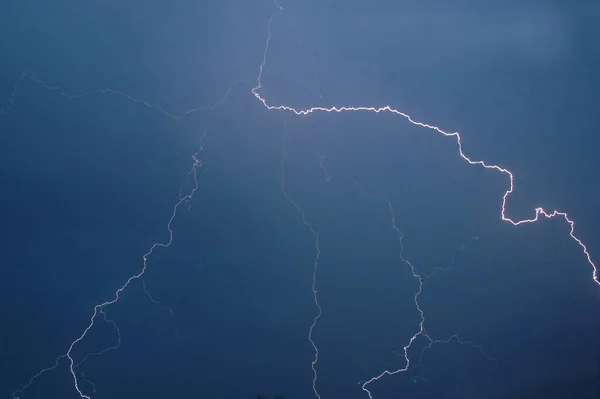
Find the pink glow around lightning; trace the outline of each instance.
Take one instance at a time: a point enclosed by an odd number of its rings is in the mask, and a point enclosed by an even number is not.
[[[139,273],[130,277],[114,294],[113,299],[96,305],[87,327],[69,346],[67,352],[57,358],[53,366],[43,369],[30,378],[29,382],[13,393],[13,399],[18,399],[20,394],[32,385],[35,380],[43,374],[58,368],[61,360],[67,359],[74,387],[81,398],[92,399],[81,387],[82,381],[90,385],[95,393],[94,384],[86,378],[79,368],[90,356],[96,356],[118,348],[121,342],[121,334],[115,322],[107,317],[105,308],[117,302],[122,292],[135,280],[141,280],[143,289],[151,301],[172,313],[171,309],[165,308],[147,292],[143,277],[147,267],[148,259],[158,247],[167,248],[172,244],[174,234],[171,226],[179,208],[183,204],[188,205],[198,188],[197,171],[204,167],[199,156],[203,149],[202,142],[206,131],[200,140],[200,149],[192,156],[193,164],[188,174],[193,180],[194,186],[186,195],[180,194],[166,225],[169,235],[167,242],[155,242],[142,257],[142,266]],[[404,118],[414,125],[433,130],[442,135],[455,138],[458,145],[458,154],[470,164],[496,170],[509,176],[510,185],[503,195],[500,215],[502,220],[515,226],[536,222],[543,217],[549,219],[561,217],[570,225],[569,235],[581,248],[592,268],[592,279],[600,286],[597,268],[586,246],[575,234],[575,222],[569,218],[568,213],[555,210],[550,212],[540,207],[535,208],[535,217],[528,219],[514,220],[506,216],[506,203],[508,196],[514,192],[514,177],[511,171],[500,166],[487,163],[481,160],[474,160],[465,155],[462,148],[462,138],[458,132],[447,132],[436,126],[413,120],[410,115],[391,107],[349,106],[315,107],[300,109],[285,105],[271,105],[261,94],[263,73],[266,65],[271,37],[271,27],[274,20],[284,9],[275,1],[276,10],[271,16],[267,25],[267,38],[257,78],[251,91],[254,96],[268,110],[288,111],[296,115],[306,115],[318,112],[334,113],[355,112],[393,113]],[[390,201],[378,195],[365,191],[360,184],[346,175],[356,185],[362,194],[385,203],[390,213],[391,227],[398,236],[401,262],[408,265],[417,283],[414,302],[420,317],[417,331],[403,348],[403,353],[399,354],[406,362],[404,367],[392,370],[386,370],[375,376],[359,382],[363,391],[372,399],[372,395],[367,387],[385,376],[399,374],[409,370],[413,371],[420,366],[423,354],[435,344],[446,344],[452,341],[475,348],[486,358],[496,363],[496,360],[487,355],[482,348],[455,335],[445,339],[432,339],[425,329],[425,315],[419,304],[419,298],[422,292],[424,280],[435,276],[437,269],[430,275],[419,273],[410,261],[403,257],[403,234],[397,226],[394,210]],[[0,114],[7,114],[14,105],[17,91],[21,82],[27,78],[51,91],[56,91],[67,98],[79,98],[98,93],[120,96],[151,109],[156,109],[164,115],[175,120],[179,120],[193,113],[213,110],[224,103],[235,86],[247,82],[240,80],[227,91],[222,99],[210,107],[198,107],[177,115],[154,103],[133,97],[122,91],[110,89],[96,89],[80,94],[69,94],[59,86],[48,85],[34,75],[28,70],[24,70],[15,86],[7,108],[0,110]],[[303,223],[307,226],[314,238],[316,254],[314,260],[311,287],[314,301],[317,311],[308,331],[308,338],[314,350],[314,356],[311,367],[313,373],[312,388],[317,399],[321,399],[317,389],[318,376],[316,366],[319,360],[319,350],[313,339],[313,333],[322,314],[317,293],[317,270],[321,251],[319,245],[319,235],[301,208],[287,193],[284,186],[284,176],[285,142],[281,167],[281,191],[286,200],[300,213]],[[86,354],[81,361],[76,362],[72,355],[75,346],[84,340],[96,322],[100,313],[103,322],[112,324],[118,336],[117,343],[97,353]],[[418,361],[413,365],[407,351],[420,336],[427,342],[421,351]],[[322,155],[319,166],[323,169],[327,182],[330,178]]]

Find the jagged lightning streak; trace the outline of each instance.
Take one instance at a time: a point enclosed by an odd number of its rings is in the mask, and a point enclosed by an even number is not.
[[[319,235],[311,223],[307,220],[305,212],[299,206],[287,193],[285,189],[285,161],[287,154],[287,136],[288,132],[286,123],[284,119],[284,128],[285,134],[283,144],[283,151],[281,161],[281,173],[280,190],[287,201],[300,213],[303,222],[309,229],[315,240],[315,256],[313,265],[312,282],[311,286],[314,302],[317,309],[317,313],[314,317],[308,333],[308,338],[314,350],[314,358],[311,363],[311,368],[313,373],[312,388],[314,393],[318,399],[321,399],[316,387],[318,376],[316,369],[316,365],[319,359],[319,350],[313,339],[313,332],[322,314],[322,309],[318,300],[318,296],[316,288],[318,267],[321,250],[319,244]]]
[[[108,352],[116,349],[120,347],[122,336],[119,327],[113,320],[108,318],[103,308],[98,313],[102,314],[104,322],[112,324],[112,325],[116,332],[117,336],[117,343],[114,345],[106,348],[99,352],[89,353],[84,356],[83,359],[76,364],[72,365],[72,371],[75,373],[80,375],[82,380],[92,386],[93,393],[96,391],[94,383],[85,377],[84,373],[78,369],[86,362],[89,357],[100,356]],[[14,391],[11,395],[13,399],[19,399],[19,395],[29,388],[37,378],[49,371],[53,371],[59,367],[59,364],[62,359],[69,358],[67,353],[56,358],[54,365],[41,370],[29,380],[27,384]]]
[[[260,95],[260,90],[262,87],[262,76],[266,62],[270,39],[271,39],[271,25],[274,18],[284,10],[279,4],[275,3],[278,9],[271,17],[268,24],[268,36],[263,56],[263,60],[259,68],[259,73],[257,79],[257,85],[251,90],[255,97],[269,110],[282,110],[292,112],[297,115],[305,115],[316,112],[339,113],[353,111],[365,111],[378,113],[385,112],[389,112],[403,117],[413,124],[422,127],[434,130],[443,135],[449,137],[455,137],[457,142],[460,156],[471,165],[480,165],[487,169],[494,169],[508,175],[510,180],[510,185],[503,197],[501,212],[501,219],[516,226],[521,224],[537,222],[541,216],[545,217],[549,219],[559,216],[564,218],[570,226],[570,237],[577,242],[582,249],[587,259],[593,270],[592,276],[595,282],[600,285],[597,269],[586,246],[574,233],[575,222],[569,218],[567,213],[556,210],[549,212],[545,211],[542,207],[535,208],[535,216],[530,219],[525,219],[516,221],[506,216],[506,201],[508,197],[514,190],[514,174],[507,169],[497,165],[492,164],[488,164],[481,160],[473,160],[465,155],[462,148],[462,139],[458,132],[447,132],[436,126],[413,120],[410,115],[395,109],[390,106],[379,107],[363,106],[342,106],[322,107],[318,106],[305,109],[297,109],[293,107],[285,105],[270,105],[265,98]]]
[[[397,371],[402,372],[410,369],[411,378],[414,383],[418,379],[426,381],[424,377],[418,375],[414,376],[414,371],[421,366],[425,352],[436,344],[448,344],[454,340],[461,345],[466,345],[475,349],[484,357],[498,366],[498,361],[487,354],[481,346],[477,345],[470,341],[463,340],[457,333],[445,339],[434,339],[428,334],[424,328],[424,313],[421,309],[419,303],[419,298],[424,280],[436,277],[438,273],[451,271],[454,266],[458,252],[462,251],[473,241],[479,240],[479,236],[473,236],[458,247],[453,250],[449,266],[436,266],[431,273],[422,272],[416,273],[416,270],[410,262],[403,257],[404,248],[403,241],[404,236],[397,226],[394,209],[390,200],[379,195],[365,191],[362,185],[348,174],[342,174],[342,176],[349,180],[358,188],[362,195],[385,203],[390,213],[391,219],[391,225],[398,237],[401,250],[400,255],[401,261],[409,265],[413,276],[418,282],[418,289],[413,299],[417,309],[421,316],[421,330],[414,335],[408,346],[409,348],[417,337],[422,336],[426,339],[427,343],[422,349],[417,363],[411,367],[406,351],[408,348],[404,348],[404,353],[400,354],[395,349],[391,351],[397,356],[402,357],[406,362],[406,368]],[[316,154],[320,157],[319,166],[323,173],[326,181],[330,181],[331,176],[325,163],[325,156],[320,154]],[[362,380],[357,382],[365,391],[365,385],[374,381],[368,381]]]
[[[361,385],[362,390],[366,392],[370,399],[372,399],[372,394],[366,387],[386,375],[392,375],[404,372],[411,368],[411,363],[408,351],[411,347],[417,338],[422,337],[426,339],[427,343],[421,352],[419,363],[413,367],[419,367],[424,354],[426,350],[431,348],[435,344],[449,344],[453,339],[462,345],[468,345],[478,350],[483,356],[492,361],[497,365],[497,361],[493,358],[487,355],[481,347],[470,342],[462,340],[458,334],[453,335],[446,339],[433,339],[426,330],[425,325],[425,314],[420,304],[419,299],[423,290],[424,280],[433,277],[435,270],[433,275],[427,275],[418,272],[414,265],[404,257],[404,246],[403,242],[404,236],[402,232],[397,225],[396,217],[394,209],[390,200],[379,195],[368,192],[352,177],[345,175],[360,191],[362,195],[379,201],[385,203],[390,213],[391,227],[397,235],[400,247],[399,257],[401,261],[409,266],[412,276],[417,281],[417,289],[413,298],[413,301],[420,317],[419,325],[419,329],[409,340],[408,344],[403,347],[403,357],[406,363],[405,367],[391,371],[386,370],[378,375],[367,380]],[[453,252],[452,260],[454,261],[457,250]],[[464,248],[465,244],[458,248]]]
[[[135,280],[143,280],[143,276],[147,269],[148,263],[148,259],[157,248],[167,248],[172,244],[174,235],[172,228],[172,224],[177,214],[178,208],[183,204],[191,200],[199,187],[198,178],[198,169],[203,168],[203,163],[199,156],[203,149],[202,143],[206,135],[206,128],[200,139],[199,149],[192,156],[193,164],[188,175],[192,177],[193,181],[193,188],[185,195],[180,197],[174,206],[166,227],[167,227],[169,239],[165,242],[155,242],[142,257],[142,267],[140,272],[128,278],[124,284],[115,292],[113,299],[96,305],[94,308],[93,314],[88,325],[78,338],[71,342],[66,353],[56,358],[54,366],[42,370],[32,377],[27,384],[13,393],[13,399],[19,399],[18,395],[28,388],[36,379],[46,372],[57,368],[61,359],[67,358],[69,362],[69,371],[73,380],[73,384],[75,389],[81,398],[86,399],[91,399],[91,397],[83,392],[78,375],[82,373],[77,369],[90,355],[100,355],[110,350],[116,349],[119,345],[121,340],[121,334],[115,322],[105,316],[105,308],[116,303],[119,299],[122,292]],[[105,321],[113,324],[119,337],[118,345],[107,348],[98,353],[90,354],[85,355],[82,361],[76,363],[72,355],[73,348],[84,339],[95,324],[98,314],[102,314]],[[144,291],[150,298],[154,302],[160,305],[161,303],[153,299],[145,288],[144,283]],[[95,385],[83,376],[81,379],[91,384],[95,391]]]
[[[444,340],[440,339],[433,340],[427,335],[428,342],[423,348],[419,357],[419,361],[411,368],[411,378],[414,383],[417,379],[421,379],[426,381],[423,377],[418,375],[414,375],[414,371],[421,366],[424,355],[426,351],[430,349],[436,344],[449,344],[452,340],[456,341],[459,345],[466,345],[471,347],[477,350],[480,354],[482,356],[493,363],[496,367],[500,366],[498,360],[490,356],[485,352],[481,346],[477,345],[470,341],[463,340],[457,333]]]
[[[542,217],[550,219],[560,216],[570,225],[569,235],[581,248],[592,268],[592,277],[596,284],[600,285],[597,268],[586,246],[575,234],[575,222],[569,218],[567,213],[556,210],[549,212],[540,207],[535,208],[535,217],[528,219],[514,220],[506,216],[506,204],[508,196],[514,192],[514,175],[509,169],[493,164],[489,164],[482,160],[473,160],[463,152],[461,135],[457,132],[447,132],[436,126],[415,120],[409,115],[388,105],[383,107],[363,106],[334,106],[328,107],[316,106],[304,109],[299,109],[286,105],[273,105],[268,103],[267,99],[260,94],[262,87],[262,78],[267,61],[267,56],[272,35],[271,29],[274,19],[283,11],[283,7],[275,0],[276,11],[271,15],[267,24],[267,38],[255,86],[251,91],[257,100],[261,102],[267,110],[279,110],[291,112],[297,115],[306,115],[318,112],[334,113],[366,111],[378,113],[387,112],[395,114],[404,118],[414,125],[433,130],[447,137],[454,137],[457,143],[459,155],[471,165],[478,165],[488,169],[496,170],[507,175],[510,183],[503,196],[500,215],[502,220],[516,226],[524,224],[537,222]],[[409,266],[418,282],[418,287],[415,297],[415,304],[420,315],[419,331],[412,337],[404,348],[404,355],[407,367],[392,371],[387,370],[363,383],[362,388],[368,395],[372,399],[371,392],[365,387],[386,375],[391,375],[406,371],[410,364],[409,358],[407,353],[413,342],[420,336],[424,336],[429,339],[429,347],[435,343],[442,343],[446,341],[433,340],[428,336],[424,328],[425,319],[418,302],[419,297],[422,291],[423,278],[407,260],[403,259]],[[396,228],[394,213],[390,203],[388,202],[392,216],[393,227],[399,234],[401,246],[402,244],[402,233]],[[311,365],[315,374],[313,385],[314,389],[316,379],[315,362]],[[318,355],[318,350],[311,339],[311,341]],[[315,324],[311,325],[311,332]],[[460,338],[455,338],[461,343]]]
[[[84,373],[79,370],[79,367],[89,358],[93,356],[101,356],[108,352],[119,348],[121,344],[121,340],[122,338],[120,330],[116,322],[111,319],[108,319],[106,313],[104,309],[100,310],[100,312],[103,316],[104,321],[113,325],[118,337],[117,342],[115,345],[108,347],[104,349],[100,352],[90,353],[85,355],[83,359],[72,368],[81,376],[81,377],[85,382],[92,386],[92,391],[96,393],[96,387],[94,383],[85,377]]]
[[[560,216],[570,225],[569,235],[581,248],[593,270],[592,277],[596,284],[600,285],[597,267],[593,261],[588,249],[581,240],[574,234],[575,224],[566,212],[556,210],[549,212],[540,207],[535,208],[535,217],[516,221],[506,216],[506,203],[508,196],[514,192],[514,175],[509,169],[493,164],[489,164],[482,160],[474,160],[463,153],[461,135],[457,132],[447,132],[436,126],[414,120],[411,116],[390,106],[377,107],[369,106],[337,106],[325,107],[317,106],[304,109],[297,109],[291,106],[283,105],[271,105],[260,93],[262,87],[262,77],[267,60],[267,56],[271,35],[271,26],[274,19],[284,9],[275,1],[277,9],[269,20],[267,30],[268,34],[262,61],[260,65],[255,87],[251,90],[254,96],[269,110],[279,110],[288,111],[298,115],[306,115],[317,112],[337,113],[362,111],[379,113],[386,112],[398,115],[408,120],[411,124],[433,130],[447,137],[454,137],[457,142],[459,155],[471,165],[479,165],[487,169],[493,169],[505,174],[509,177],[510,183],[509,188],[504,192],[501,209],[501,219],[515,226],[523,224],[537,222],[542,217],[550,219]]]

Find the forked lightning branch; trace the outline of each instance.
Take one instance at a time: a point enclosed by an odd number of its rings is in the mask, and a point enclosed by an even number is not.
[[[197,171],[203,167],[200,155],[202,149],[202,139],[199,150],[192,156],[192,166],[187,177],[192,177],[195,186],[186,194],[181,195],[175,204],[166,226],[169,236],[167,242],[155,242],[142,257],[140,271],[126,280],[110,299],[95,306],[88,325],[69,346],[66,352],[57,358],[52,366],[41,370],[30,378],[27,383],[13,393],[13,399],[17,399],[43,374],[59,367],[62,360],[66,359],[75,390],[81,398],[90,399],[95,389],[94,384],[84,376],[79,367],[89,356],[101,354],[118,348],[121,343],[121,335],[116,323],[107,317],[105,312],[108,307],[118,302],[121,293],[135,280],[142,280],[148,265],[148,259],[158,247],[165,248],[170,246],[175,236],[171,227],[180,206],[189,202],[198,188]],[[591,268],[591,277],[600,287],[600,281],[597,268],[587,248],[575,233],[575,223],[566,212],[555,210],[549,211],[540,207],[535,208],[531,218],[520,220],[511,219],[507,214],[507,200],[514,191],[514,177],[512,172],[506,168],[469,157],[463,152],[461,135],[457,132],[447,132],[436,126],[412,119],[410,115],[391,107],[353,106],[312,107],[304,109],[299,109],[283,104],[272,104],[261,94],[263,74],[268,60],[273,21],[285,10],[275,1],[275,10],[269,19],[266,29],[266,41],[261,63],[258,67],[258,75],[250,92],[268,111],[282,111],[297,115],[307,115],[320,112],[331,113],[366,112],[377,113],[391,113],[403,118],[412,124],[455,140],[457,145],[457,153],[462,159],[470,164],[504,174],[507,178],[508,187],[499,202],[499,218],[515,226],[536,222],[543,218],[562,218],[568,223],[570,236],[580,247]],[[493,358],[486,355],[482,348],[455,335],[442,339],[433,339],[427,334],[425,315],[418,302],[425,280],[431,276],[419,274],[411,262],[403,257],[403,235],[397,225],[394,209],[390,201],[376,194],[366,192],[358,182],[349,177],[354,182],[360,193],[379,202],[387,208],[390,216],[390,228],[394,230],[398,237],[401,262],[408,267],[417,283],[417,289],[414,296],[414,304],[420,316],[420,321],[415,327],[415,332],[403,348],[404,366],[398,369],[386,370],[359,383],[362,390],[372,399],[372,395],[368,388],[373,383],[388,375],[398,374],[420,365],[423,352],[435,344],[444,344],[454,340],[461,344],[465,344],[477,349],[485,357],[495,362]],[[98,93],[122,96],[131,101],[156,110],[177,121],[192,113],[210,111],[224,105],[234,86],[229,88],[223,98],[211,107],[195,108],[178,115],[167,112],[163,107],[131,96],[119,90],[107,89],[96,89],[80,94],[69,94],[59,87],[47,85],[28,70],[25,70],[15,85],[7,108],[0,110],[0,115],[9,112],[14,105],[19,85],[27,79],[69,98],[78,98]],[[284,160],[282,160],[281,191],[288,202],[297,210],[315,241],[315,255],[313,267],[312,290],[316,312],[312,323],[308,328],[308,338],[314,350],[314,356],[311,366],[313,373],[312,387],[315,397],[321,398],[317,388],[319,351],[312,337],[322,313],[322,309],[318,301],[317,289],[318,267],[320,251],[318,232],[314,230],[308,216],[287,193],[284,186]],[[112,324],[119,335],[118,345],[111,346],[100,352],[86,355],[78,361],[72,356],[73,349],[83,340],[98,321]],[[409,358],[408,350],[419,337],[425,339],[426,344],[416,362]],[[144,283],[144,290],[152,301],[157,303],[145,289]]]

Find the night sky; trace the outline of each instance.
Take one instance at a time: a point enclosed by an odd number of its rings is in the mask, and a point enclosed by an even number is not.
[[[252,95],[265,49],[269,20],[277,8],[270,0],[119,1],[26,0],[4,4],[0,16],[0,219],[3,233],[0,242],[0,398],[78,398],[66,357],[19,392],[41,369],[51,367],[88,326],[96,304],[114,299],[114,292],[143,267],[142,257],[155,242],[169,242],[167,223],[179,198],[194,189],[192,169],[196,164],[198,188],[191,200],[182,202],[172,223],[173,244],[153,251],[143,280],[133,280],[114,305],[106,307],[84,339],[70,353],[76,363],[120,342],[120,348],[87,358],[77,372],[80,390],[95,399],[168,398],[252,399],[258,394],[289,399],[314,398],[311,364],[315,354],[307,334],[317,312],[311,288],[317,253],[316,287],[322,314],[311,336],[319,349],[317,390],[322,399],[368,399],[360,384],[382,372],[404,368],[403,348],[420,328],[414,298],[418,285],[405,258],[425,277],[420,302],[428,335],[435,340],[457,339],[422,350],[428,342],[420,336],[410,348],[411,370],[368,384],[374,398],[449,399],[600,398],[600,287],[592,278],[592,268],[561,218],[516,227],[500,219],[502,197],[510,182],[505,174],[468,164],[459,156],[456,139],[413,125],[397,115],[361,112],[296,114],[267,109]],[[576,222],[576,234],[600,262],[600,143],[598,139],[600,6],[590,1],[544,2],[421,1],[287,0],[271,25],[271,39],[260,93],[270,103],[302,108],[334,105],[392,107],[449,132],[460,131],[466,155],[511,169],[515,176],[515,193],[508,199],[507,212],[512,219],[532,218],[536,206],[564,211]]]

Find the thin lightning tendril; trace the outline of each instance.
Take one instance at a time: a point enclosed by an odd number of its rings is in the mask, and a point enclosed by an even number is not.
[[[254,82],[239,80],[229,88],[223,97],[212,106],[189,109],[181,114],[174,114],[158,104],[134,97],[122,91],[108,88],[95,89],[79,94],[70,94],[58,86],[46,84],[28,69],[23,71],[14,86],[6,108],[0,108],[0,115],[9,113],[15,105],[17,93],[22,82],[28,79],[67,98],[80,98],[95,94],[108,94],[122,97],[132,102],[141,104],[151,109],[156,109],[165,116],[177,121],[197,112],[212,111],[224,104],[234,88],[241,84],[249,83],[255,85],[251,90],[254,97],[268,110],[277,110],[291,112],[296,115],[306,115],[319,112],[333,113],[356,112],[392,113],[404,118],[413,125],[432,130],[447,137],[454,137],[457,143],[459,155],[471,165],[477,165],[503,173],[509,177],[509,187],[503,195],[500,214],[501,220],[515,226],[536,222],[543,217],[549,219],[561,217],[570,225],[569,235],[581,248],[592,269],[592,277],[596,284],[600,285],[598,270],[586,246],[575,234],[575,224],[566,212],[556,210],[549,212],[540,207],[535,208],[535,216],[529,219],[514,220],[506,216],[506,203],[508,198],[514,191],[514,174],[509,170],[500,166],[469,158],[463,151],[461,135],[457,132],[447,132],[436,126],[414,120],[411,116],[388,105],[383,107],[363,106],[335,106],[327,107],[317,106],[304,109],[299,109],[286,105],[271,105],[260,93],[272,34],[271,30],[273,21],[283,10],[282,6],[275,0],[276,11],[272,14],[267,23],[267,38],[257,78]],[[57,357],[53,366],[43,369],[33,376],[26,385],[13,392],[12,397],[16,399],[42,375],[58,368],[61,361],[65,359],[69,360],[69,369],[76,391],[82,399],[91,399],[80,387],[81,380],[90,385],[95,393],[95,385],[85,377],[79,368],[90,356],[98,356],[119,347],[121,342],[121,333],[115,322],[106,316],[105,308],[117,302],[122,292],[135,280],[141,280],[143,291],[153,303],[172,314],[172,310],[165,307],[147,291],[143,276],[147,268],[147,261],[157,247],[168,248],[173,240],[173,232],[171,226],[182,203],[189,207],[189,203],[198,188],[197,170],[204,167],[199,155],[203,149],[202,142],[206,131],[200,140],[200,148],[193,156],[193,165],[187,176],[193,178],[194,186],[188,194],[183,195],[181,191],[167,224],[169,238],[166,243],[155,242],[142,258],[142,267],[139,273],[130,277],[115,293],[113,299],[96,305],[89,323],[81,335],[71,343],[66,353]],[[394,352],[405,360],[407,366],[394,370],[385,370],[378,375],[367,380],[358,381],[362,389],[372,399],[372,395],[367,386],[387,375],[395,375],[409,370],[411,363],[407,351],[418,337],[426,338],[427,343],[422,350],[416,364],[411,367],[411,373],[420,366],[425,352],[436,344],[447,344],[454,340],[461,345],[468,345],[479,350],[482,355],[492,361],[497,362],[485,353],[482,348],[455,335],[443,340],[431,338],[426,331],[424,313],[419,304],[419,299],[423,286],[423,281],[435,276],[437,272],[448,270],[443,268],[436,268],[431,275],[419,273],[411,263],[403,257],[402,233],[396,224],[395,213],[390,201],[377,195],[367,193],[357,182],[353,180],[364,195],[386,202],[390,212],[392,227],[398,235],[400,246],[400,259],[409,266],[417,283],[417,288],[414,298],[414,303],[420,316],[419,329],[403,348],[403,354]],[[303,222],[309,229],[315,240],[315,254],[311,287],[317,312],[309,329],[308,338],[315,352],[311,367],[313,374],[312,386],[316,397],[321,399],[316,389],[317,377],[316,365],[319,359],[319,351],[313,339],[313,332],[322,313],[317,294],[317,272],[321,250],[319,246],[319,235],[308,220],[304,212],[287,193],[284,186],[284,166],[286,154],[286,143],[284,139],[284,150],[281,165],[281,191],[286,200],[300,213]],[[104,349],[100,352],[86,354],[80,362],[76,363],[72,355],[73,348],[84,339],[95,324],[98,314],[101,314],[104,322],[113,324],[118,336],[117,344]],[[321,155],[319,166],[323,169],[327,181],[331,179]],[[412,376],[413,382],[417,379],[426,380],[420,376]]]
[[[315,305],[317,309],[317,313],[314,317],[308,333],[308,338],[314,350],[314,358],[310,365],[313,373],[312,388],[314,393],[318,399],[321,399],[316,387],[318,376],[316,369],[316,365],[319,359],[319,351],[317,346],[313,339],[313,332],[322,314],[322,309],[319,303],[316,289],[318,265],[321,251],[319,244],[319,235],[311,223],[307,220],[305,212],[300,207],[288,194],[285,188],[285,161],[287,154],[287,125],[284,119],[284,128],[286,135],[284,138],[283,149],[283,153],[281,161],[281,181],[280,190],[287,201],[300,213],[303,222],[309,229],[315,240],[315,255],[313,267],[312,282],[311,288]]]
[[[59,86],[55,85],[50,85],[46,83],[34,74],[28,69],[24,69],[14,86],[6,107],[0,110],[0,115],[7,114],[11,111],[15,104],[17,92],[19,87],[24,80],[28,79],[40,85],[50,91],[54,91],[67,98],[73,99],[85,97],[96,94],[108,94],[122,97],[134,103],[141,104],[150,109],[155,109],[165,116],[177,121],[195,113],[213,111],[226,102],[233,89],[242,84],[250,84],[255,83],[240,79],[232,84],[221,99],[209,107],[198,107],[190,109],[180,114],[175,114],[166,110],[163,106],[150,102],[146,100],[137,98],[125,92],[109,88],[99,88],[76,94],[69,93]]]
[[[39,377],[46,372],[58,368],[61,359],[67,358],[69,362],[69,371],[73,380],[73,384],[75,389],[81,398],[87,399],[91,399],[90,395],[85,394],[80,386],[80,380],[77,375],[81,374],[81,379],[90,384],[95,391],[94,384],[87,380],[79,370],[79,368],[84,361],[91,356],[97,355],[101,355],[120,346],[121,338],[120,330],[114,321],[108,319],[105,313],[105,308],[116,303],[120,298],[121,293],[135,280],[142,280],[144,291],[147,294],[151,301],[161,306],[160,302],[154,300],[145,287],[143,280],[143,276],[147,269],[148,258],[152,255],[157,248],[168,248],[172,244],[174,234],[172,228],[172,224],[177,214],[178,208],[183,204],[190,201],[199,187],[197,176],[198,169],[203,167],[203,163],[199,156],[203,149],[202,143],[206,134],[206,129],[200,139],[200,148],[192,155],[193,165],[188,176],[193,177],[194,187],[185,195],[180,197],[174,206],[166,227],[169,235],[167,242],[155,242],[146,253],[142,256],[142,267],[140,272],[128,278],[124,284],[115,292],[113,299],[94,306],[93,314],[88,325],[79,337],[70,344],[67,352],[56,359],[54,366],[46,368],[42,370],[32,377],[26,385],[13,392],[12,399],[19,399],[18,395],[28,388]],[[95,324],[98,314],[102,314],[104,321],[112,324],[116,330],[119,338],[117,345],[105,349],[98,353],[88,354],[77,364],[72,356],[72,351],[77,344],[84,340],[88,333]]]
[[[438,273],[447,272],[452,270],[455,263],[457,253],[464,250],[470,243],[476,240],[480,240],[478,236],[473,236],[453,251],[450,263],[448,266],[441,265],[434,268],[432,272],[428,273],[424,272],[419,275],[424,279],[427,279],[436,277]]]
[[[412,276],[417,281],[417,288],[413,300],[416,308],[419,314],[419,329],[409,340],[408,344],[403,347],[403,357],[406,363],[405,367],[391,371],[386,370],[376,376],[364,381],[361,386],[362,390],[366,392],[370,399],[372,399],[372,394],[366,387],[386,375],[392,375],[404,372],[410,369],[411,363],[408,353],[408,351],[419,337],[425,338],[427,343],[421,352],[419,363],[413,367],[419,367],[423,356],[424,352],[435,344],[449,344],[454,338],[460,345],[468,345],[476,349],[485,357],[497,365],[497,361],[489,356],[484,352],[483,348],[468,341],[463,341],[458,334],[456,334],[444,340],[431,338],[425,327],[425,314],[419,302],[419,298],[423,290],[424,280],[434,276],[429,276],[418,272],[414,265],[410,261],[404,257],[404,253],[403,234],[397,225],[396,217],[394,209],[390,200],[379,195],[368,192],[354,179],[347,175],[346,176],[360,191],[362,195],[384,203],[388,209],[390,214],[391,226],[397,236],[400,247],[399,257],[401,262],[409,266]],[[455,261],[456,249],[453,254],[452,261]],[[467,244],[463,244],[459,249],[463,248]]]
[[[173,317],[173,312],[172,308],[164,306],[163,303],[155,299],[152,295],[147,288],[145,279],[141,275],[140,279],[142,283],[142,289],[150,301],[157,305],[161,310],[167,313],[171,317]],[[181,338],[177,329],[175,323],[173,319],[171,319],[172,325],[173,330],[178,341],[182,343]],[[189,211],[189,198],[186,203]]]
[[[418,375],[414,375],[414,371],[420,367],[424,356],[425,352],[436,344],[448,344],[454,340],[459,344],[469,346],[475,349],[484,357],[499,367],[499,364],[497,360],[486,353],[481,346],[475,344],[470,341],[463,340],[457,333],[445,339],[434,339],[428,334],[424,328],[424,311],[421,310],[418,300],[425,280],[436,277],[438,273],[447,272],[451,271],[455,264],[457,254],[465,249],[468,245],[474,241],[479,240],[479,236],[473,236],[457,248],[453,250],[449,265],[445,266],[436,266],[431,273],[421,272],[418,273],[411,263],[403,257],[404,248],[403,241],[404,236],[397,226],[395,216],[395,212],[390,200],[380,195],[367,192],[360,183],[346,173],[341,175],[349,180],[358,188],[362,195],[385,203],[390,213],[391,219],[391,225],[398,237],[400,248],[400,252],[399,256],[402,262],[408,264],[412,273],[412,277],[416,279],[418,283],[418,289],[413,299],[417,309],[421,316],[421,330],[416,333],[407,347],[404,348],[403,354],[398,353],[395,349],[391,351],[397,356],[403,358],[406,362],[406,367],[397,372],[402,372],[410,369],[411,379],[416,384],[417,380],[428,381],[422,376]],[[424,337],[427,342],[421,351],[418,363],[411,367],[406,352],[413,342],[420,336]],[[332,176],[328,171],[324,155],[318,154],[319,158],[319,167],[322,171],[326,181],[330,181]],[[358,383],[366,392],[365,386],[375,380],[359,380]]]

